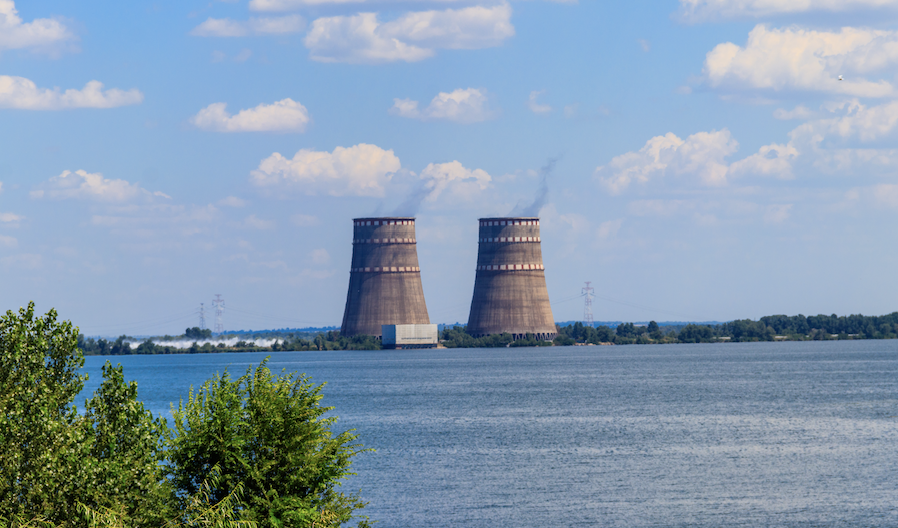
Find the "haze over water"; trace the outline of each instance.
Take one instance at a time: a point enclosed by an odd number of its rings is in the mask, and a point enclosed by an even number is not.
[[[309,373],[317,382],[327,381],[323,403],[335,406],[340,428],[355,428],[365,445],[377,451],[358,456],[345,491],[360,489],[370,504],[365,512],[382,527],[711,526],[898,526],[898,480],[895,447],[898,443],[898,340],[783,343],[353,352],[285,352],[271,355],[271,368]],[[216,372],[227,368],[237,377],[266,354],[163,355],[109,358],[124,365],[126,378],[138,380],[140,397],[154,413],[170,416],[169,405]],[[86,367],[92,378],[85,391],[96,389],[105,357],[88,357]]]

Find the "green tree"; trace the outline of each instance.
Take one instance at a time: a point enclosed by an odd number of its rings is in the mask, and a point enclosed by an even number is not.
[[[240,508],[242,519],[256,522],[261,527],[323,527],[340,526],[353,520],[354,512],[365,505],[356,494],[343,494],[336,489],[348,475],[352,457],[362,451],[356,435],[349,431],[334,435],[331,430],[337,418],[322,416],[333,408],[319,406],[323,384],[315,387],[307,377],[288,374],[274,377],[267,367],[267,360],[254,369],[248,369],[245,375],[235,380],[226,372],[209,380],[195,393],[192,388],[185,404],[183,400],[173,412],[176,434],[171,440],[168,469],[173,483],[182,497],[195,496],[214,468],[220,468],[220,478],[209,490],[210,502],[219,502],[240,487],[243,491]],[[367,517],[359,517],[358,526],[368,526]]]
[[[54,309],[42,317],[35,317],[33,302],[17,314],[9,310],[0,320],[0,446],[0,518],[11,524],[13,519],[40,520],[68,527],[90,526],[84,508],[104,508],[117,511],[129,527],[159,526],[165,511],[164,504],[170,494],[165,489],[160,468],[162,444],[166,430],[164,422],[154,419],[137,400],[136,383],[125,383],[121,367],[115,368],[108,363],[103,368],[104,381],[93,397],[86,401],[85,414],[79,414],[73,402],[87,377],[77,374],[84,360],[78,345],[78,330],[67,321],[59,322]]]
[[[36,317],[33,302],[21,309],[18,314],[8,310],[0,321],[0,451],[0,518],[26,517],[44,517],[58,522],[78,516],[73,504],[67,504],[65,495],[80,485],[80,465],[84,452],[83,428],[78,427],[79,415],[71,403],[83,387],[84,377],[76,372],[83,364],[83,356],[77,350],[77,330],[68,322],[57,322],[57,314],[53,309],[43,317]]]

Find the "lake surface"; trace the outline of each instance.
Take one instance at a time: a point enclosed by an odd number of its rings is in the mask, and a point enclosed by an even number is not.
[[[365,511],[381,528],[416,527],[683,526],[898,527],[898,341],[818,342],[354,352],[283,352],[271,354],[271,369],[305,372],[318,382],[328,381],[322,403],[335,406],[340,428],[355,428],[364,444],[377,450],[358,456],[345,490],[359,490],[370,503]],[[152,412],[170,417],[169,403],[186,397],[188,388],[225,369],[238,376],[267,354],[213,354],[207,355],[88,357],[85,368],[92,377],[85,390],[93,391],[100,381],[100,366],[107,358],[124,365],[126,378],[138,381],[140,397]]]

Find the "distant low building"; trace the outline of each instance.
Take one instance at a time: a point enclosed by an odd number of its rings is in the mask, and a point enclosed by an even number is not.
[[[381,325],[382,339],[382,346],[386,349],[410,349],[435,348],[438,346],[439,338],[438,325],[434,324],[401,324],[397,325]]]

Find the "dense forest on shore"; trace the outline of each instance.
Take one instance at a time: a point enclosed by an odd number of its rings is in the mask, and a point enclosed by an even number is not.
[[[607,326],[592,327],[577,323],[557,327],[558,335],[553,342],[540,341],[532,337],[515,341],[509,333],[476,338],[466,333],[464,326],[445,327],[440,334],[441,345],[450,348],[485,348],[515,346],[567,346],[589,344],[655,344],[807,340],[898,339],[898,311],[884,316],[838,315],[795,316],[777,315],[761,317],[758,321],[746,319],[717,324],[660,325],[653,321],[645,325],[623,323],[614,328]],[[112,340],[78,337],[78,347],[87,355],[167,354],[265,351],[269,352],[323,350],[381,350],[380,340],[370,336],[344,337],[337,329],[324,332],[276,331],[249,334],[212,336],[211,330],[188,327],[183,335],[140,340],[124,335]],[[190,347],[176,347],[170,342],[192,340]],[[263,340],[271,343],[264,346],[256,343]]]

